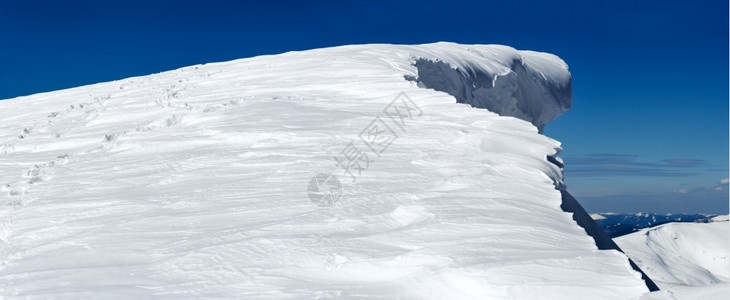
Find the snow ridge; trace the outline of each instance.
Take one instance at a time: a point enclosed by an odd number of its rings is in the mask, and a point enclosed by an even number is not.
[[[533,123],[456,103],[453,95],[419,87],[412,79],[420,74],[414,63],[420,58],[507,77],[516,59],[533,78],[543,78],[545,91],[569,82],[568,69],[546,54],[532,54],[503,46],[441,43],[422,45],[357,45],[297,52],[188,67],[168,72],[0,101],[0,271],[0,298],[58,299],[203,298],[284,299],[338,298],[383,299],[586,299],[631,299],[650,291],[622,252],[599,250],[586,232],[561,210],[561,193],[554,188],[563,181],[559,158],[547,159],[560,151],[560,143],[540,133]],[[351,142],[361,147],[361,132],[375,120],[390,122],[382,111],[404,92],[424,113],[403,127],[391,126],[398,138],[382,153],[367,152],[373,160],[354,182],[334,161]],[[341,199],[329,208],[316,207],[308,197],[307,183],[320,171],[337,175],[343,184]],[[561,110],[568,106],[549,102],[540,110],[531,110],[539,121],[550,119],[543,112]]]

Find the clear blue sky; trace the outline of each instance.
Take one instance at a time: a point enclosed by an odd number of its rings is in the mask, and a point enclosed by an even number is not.
[[[23,1],[0,1],[0,99],[159,72],[194,64],[221,61],[266,54],[358,43],[424,43],[440,41],[505,45],[557,54],[569,64],[573,75],[574,98],[573,109],[547,126],[545,134],[563,142],[568,188],[591,211],[728,213],[728,187],[720,181],[728,175],[728,2],[723,0],[703,1],[430,1],[405,2],[377,1],[341,1],[306,3],[302,1],[192,1],[188,0],[106,1]]]

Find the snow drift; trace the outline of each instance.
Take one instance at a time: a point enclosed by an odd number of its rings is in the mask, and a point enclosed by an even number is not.
[[[0,297],[75,299],[82,298],[242,298],[271,299],[335,298],[500,299],[616,299],[635,298],[649,291],[638,273],[633,271],[625,254],[615,250],[599,250],[592,239],[561,208],[561,192],[554,188],[563,182],[560,166],[547,159],[560,152],[560,143],[538,133],[538,129],[570,105],[570,75],[565,64],[553,55],[521,51],[502,46],[439,43],[418,46],[368,45],[338,47],[194,66],[152,75],[0,101],[0,266]],[[342,183],[341,197],[329,208],[316,207],[308,197],[307,183],[319,172],[337,175]],[[388,143],[362,144],[376,132],[388,132]],[[346,168],[334,158],[355,157],[361,168]],[[506,115],[456,104],[457,100],[488,108]],[[455,79],[453,87],[435,83]],[[448,93],[422,88],[418,85],[444,90]]]
[[[417,58],[414,63],[419,76],[406,78],[416,81],[422,86],[451,94],[460,103],[467,103],[474,107],[484,108],[505,116],[513,116],[530,122],[542,132],[545,125],[570,108],[572,97],[571,80],[567,65],[559,58],[553,55],[528,51],[515,52],[510,47],[493,47],[488,49],[465,49],[465,53],[445,55],[437,59]],[[470,57],[469,61],[463,58]]]

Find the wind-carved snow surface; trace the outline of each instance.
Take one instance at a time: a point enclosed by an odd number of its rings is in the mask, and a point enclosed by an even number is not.
[[[418,77],[406,77],[408,79],[416,81],[422,86],[451,94],[460,103],[467,103],[474,107],[484,108],[504,116],[513,116],[530,122],[542,132],[546,124],[570,108],[572,97],[571,80],[567,65],[557,56],[529,51],[516,51],[508,47],[492,47],[487,49],[477,48],[466,48],[459,52],[443,55],[438,59],[417,58],[414,63],[418,71]],[[475,57],[479,63],[475,64]]]
[[[60,299],[199,298],[277,299],[331,298],[394,299],[632,299],[649,291],[622,252],[597,249],[593,240],[561,208],[561,193],[554,188],[563,182],[560,167],[546,159],[560,151],[560,143],[538,133],[538,128],[567,107],[564,97],[538,99],[527,97],[569,88],[570,77],[564,64],[552,55],[514,50],[510,47],[442,43],[417,46],[371,45],[337,47],[188,67],[163,73],[0,101],[0,298]],[[534,78],[526,80],[546,88],[522,92],[513,98],[535,104],[515,103],[531,122],[456,103],[453,95],[423,88],[403,77],[419,78],[421,58],[487,74],[497,83],[507,85],[525,72]],[[378,156],[360,144],[360,134],[373,120],[384,119],[383,109],[403,92],[423,111],[403,128],[392,126],[397,138]],[[334,173],[342,183],[342,195],[333,207],[319,208],[308,199],[307,184],[315,174]],[[351,142],[372,159],[354,182],[334,161]]]

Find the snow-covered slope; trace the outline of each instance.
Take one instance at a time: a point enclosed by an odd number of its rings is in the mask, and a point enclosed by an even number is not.
[[[670,223],[647,229],[616,238],[616,242],[661,288],[670,290],[675,293],[678,299],[701,299],[717,299],[727,299],[730,289],[728,282],[730,275],[730,225],[725,218],[715,218],[718,222],[704,223]]]
[[[370,45],[337,47],[188,67],[163,73],[0,101],[0,202],[0,297],[75,299],[223,297],[245,299],[360,298],[471,299],[621,299],[637,297],[648,291],[639,274],[632,270],[625,255],[617,251],[598,251],[592,239],[561,208],[561,170],[545,158],[558,153],[560,143],[538,133],[538,127],[568,107],[570,78],[566,65],[555,56],[503,47],[440,43],[416,46]],[[439,77],[415,66],[422,60],[445,63],[492,79],[510,99],[509,110],[526,121],[459,104],[452,95],[424,88],[423,77]],[[331,180],[318,186],[313,178],[317,173],[337,175],[342,189]],[[473,95],[490,94],[484,80]],[[535,98],[538,92],[547,92],[544,98]]]

